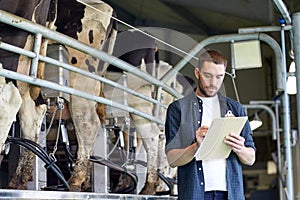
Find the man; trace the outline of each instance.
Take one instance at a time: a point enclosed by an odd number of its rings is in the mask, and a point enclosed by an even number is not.
[[[227,112],[231,113],[235,116],[246,116],[245,111],[240,103],[222,95],[219,91],[224,79],[227,62],[226,58],[219,52],[214,50],[208,50],[199,56],[199,66],[193,70],[198,81],[197,87],[195,93],[178,100],[168,106],[165,128],[166,132],[166,152],[169,164],[174,167],[178,166],[178,198],[184,200],[222,199],[239,200],[244,199],[242,172],[242,168],[241,164],[252,165],[255,161],[255,148],[249,123],[249,121],[247,121],[241,133],[229,133],[224,140],[224,141],[232,150],[228,158],[211,160],[195,161],[194,154],[201,144],[209,127],[210,124],[214,118],[224,117]]]

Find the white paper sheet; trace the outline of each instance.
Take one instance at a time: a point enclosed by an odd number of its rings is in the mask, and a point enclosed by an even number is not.
[[[206,135],[202,143],[196,152],[194,156],[198,160],[208,160],[222,158],[227,158],[231,152],[231,148],[227,145],[224,142],[225,137],[230,133],[236,133],[240,134],[240,133],[244,126],[248,118],[247,116],[243,117],[230,117],[220,118],[214,119],[210,126]]]

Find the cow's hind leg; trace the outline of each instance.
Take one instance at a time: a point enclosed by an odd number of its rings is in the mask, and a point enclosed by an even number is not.
[[[70,107],[70,112],[75,128],[76,137],[77,137],[78,146],[76,163],[74,169],[68,182],[70,186],[70,191],[81,191],[82,184],[88,179],[91,167],[89,159],[94,149],[94,144],[99,130],[102,130],[100,120],[96,110],[97,102],[92,101],[79,97],[75,96],[71,96]],[[78,74],[74,80],[74,88],[95,94],[100,94],[100,82],[84,77]]]
[[[28,91],[21,95],[23,101],[19,111],[19,115],[22,133],[22,136],[27,139],[37,142],[38,140],[38,136],[40,132],[41,124],[46,111],[46,105],[36,106],[34,101],[30,97],[29,91]],[[35,155],[27,149],[22,149],[16,171],[13,176],[10,180],[8,184],[8,188],[23,189],[27,189],[27,184],[32,178],[32,174],[34,162]]]
[[[158,148],[159,135],[160,131],[157,124],[149,121],[141,117],[135,115],[131,115],[138,133],[140,134],[145,150],[147,154],[147,172],[146,183],[144,187],[140,193],[145,194],[154,195],[156,192],[156,187],[158,180],[157,168]],[[146,113],[152,116],[153,108],[153,104],[137,97],[132,96],[129,102],[130,106],[136,109]],[[145,85],[135,90],[138,92],[150,97],[151,95],[151,85]]]
[[[82,98],[76,97],[72,97],[71,112],[72,117],[75,127],[78,144],[77,158],[75,167],[69,180],[70,190],[73,191],[81,191],[81,185],[86,179],[89,175],[91,165],[89,163],[89,158],[93,151],[95,139],[99,130],[101,124],[95,109],[95,102],[89,101]]]

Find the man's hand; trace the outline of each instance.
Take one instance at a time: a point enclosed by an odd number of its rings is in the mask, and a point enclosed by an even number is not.
[[[245,139],[241,136],[238,134],[234,133],[230,133],[230,134],[226,136],[224,142],[231,147],[232,151],[236,153],[242,163],[248,165],[253,165],[253,164],[255,161],[255,153],[254,149],[250,147],[247,147],[243,144],[245,143]]]
[[[181,166],[186,164],[190,162],[194,157],[194,155],[197,150],[201,144],[207,132],[209,127],[207,126],[202,126],[197,129],[196,134],[195,132],[197,142],[195,142],[187,147],[183,149],[173,149],[167,152],[167,158],[169,163],[172,167]]]
[[[230,133],[230,134],[226,136],[224,142],[231,147],[232,150],[236,153],[238,153],[242,151],[245,147],[244,145],[245,139],[238,134],[234,133]]]
[[[204,125],[200,127],[199,127],[197,131],[196,132],[196,137],[198,145],[200,146],[204,139],[209,127]]]

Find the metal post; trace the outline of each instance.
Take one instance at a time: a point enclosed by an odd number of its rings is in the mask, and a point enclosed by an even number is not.
[[[93,163],[93,188],[94,192],[99,193],[103,193],[107,194],[108,192],[108,184],[109,180],[108,173],[108,167]],[[105,128],[101,127],[100,126],[99,131],[96,140],[94,148],[94,154],[97,155],[98,155],[106,159],[107,153],[107,132]]]
[[[284,90],[283,91],[282,101],[283,105],[283,111],[284,115],[283,120],[284,125],[283,127],[284,139],[284,143],[286,160],[286,164],[287,172],[286,176],[287,192],[287,199],[294,199],[294,195],[293,176],[293,171],[292,154],[291,150],[290,131],[290,114],[289,97],[286,90],[286,80],[287,76],[286,69],[286,56],[285,51],[286,53],[285,44],[285,32],[282,28],[281,33],[282,63],[282,81]]]
[[[31,190],[43,190],[41,189],[47,186],[47,171],[44,166],[44,162],[37,156],[36,155],[34,161],[33,180],[28,182],[28,189]],[[38,144],[42,147],[46,149],[46,116],[44,116],[39,137]]]
[[[297,89],[298,91],[296,95],[297,103],[297,116],[298,122],[297,120],[298,128],[298,134],[300,131],[300,91],[299,93],[300,87],[300,83],[299,79],[300,75],[300,40],[299,42],[300,34],[300,13],[298,12],[299,13],[294,13],[292,18],[293,20],[293,45],[294,49],[293,50],[294,54],[294,58],[296,69],[296,77]],[[300,177],[298,176],[297,175],[298,181],[298,185],[300,182]]]
[[[40,51],[42,40],[42,34],[38,33],[37,33],[35,37],[34,44],[34,51],[36,55],[32,60],[30,72],[30,76],[35,77],[37,76],[37,72],[39,59]]]
[[[280,131],[278,128],[276,132],[277,140],[277,148],[278,166],[279,174],[282,170],[282,161],[281,148],[281,144]],[[279,111],[279,103],[276,103],[275,105],[276,127],[280,128]],[[279,199],[282,200],[283,200],[284,196],[283,182],[280,179],[279,182]]]
[[[259,101],[258,102],[254,102],[257,104],[244,105],[242,106],[246,109],[263,109],[268,112],[271,118],[272,122],[272,138],[276,137],[276,129],[277,131],[278,127],[276,127],[276,120],[274,112],[269,107],[265,105],[261,105]]]

